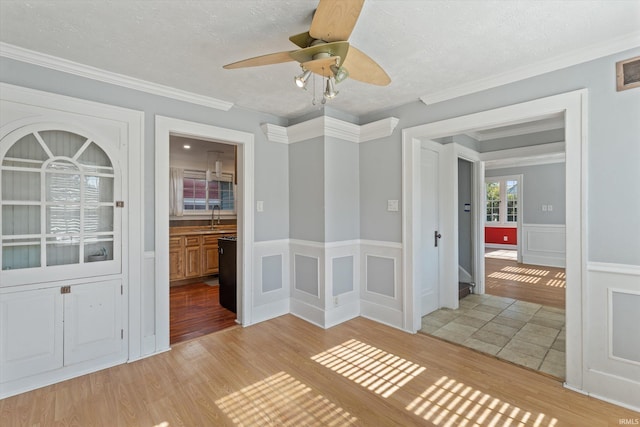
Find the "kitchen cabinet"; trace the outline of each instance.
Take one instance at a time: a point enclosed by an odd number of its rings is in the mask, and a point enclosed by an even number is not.
[[[171,227],[170,232],[169,260],[170,264],[170,281],[176,281],[216,275],[219,271],[218,258],[218,238],[228,236],[235,236],[236,232],[235,226],[223,226],[214,230],[209,230],[196,227]]]

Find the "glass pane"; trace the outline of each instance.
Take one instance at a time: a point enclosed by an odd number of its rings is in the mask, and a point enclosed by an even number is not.
[[[54,238],[47,238],[46,261],[47,266],[75,264],[79,263],[79,238],[75,237],[58,237]]]
[[[30,134],[23,137],[11,146],[6,155],[7,158],[15,158],[31,160],[37,160],[41,162],[49,158],[44,150],[33,134]],[[40,168],[42,163],[34,163],[30,165],[28,163],[20,162],[20,166],[29,167],[35,167]],[[6,158],[2,165],[8,165]]]
[[[486,222],[500,222],[500,182],[486,182]]]
[[[80,202],[80,174],[66,174],[46,173],[46,200],[56,202]]]
[[[56,158],[57,156],[73,158],[78,151],[87,140],[87,138],[77,134],[66,131],[54,130],[47,130],[38,132],[41,137],[52,153]]]
[[[2,208],[2,236],[15,235],[22,235],[41,234],[41,210],[40,206],[18,206],[4,205]]]
[[[91,143],[85,150],[82,154],[78,159],[78,160],[82,165],[93,166],[112,167],[112,164],[107,154],[95,143]]]
[[[2,269],[7,270],[40,267],[41,261],[41,251],[39,242],[31,242],[31,244],[27,244],[16,246],[3,246],[2,255]]]
[[[184,181],[183,193],[184,199],[184,206],[185,210],[205,210],[206,183],[206,179],[185,178]]]
[[[114,180],[113,178],[97,176],[85,176],[84,181],[85,201],[89,203],[110,202],[114,202],[113,190],[114,184]]]
[[[100,238],[87,238],[85,241],[84,257],[85,256],[84,262],[96,262],[108,260],[113,260],[113,236],[100,236]]]
[[[84,211],[84,233],[113,231],[113,226],[114,206],[87,206]]]
[[[55,205],[53,206],[47,206],[47,228],[46,232],[49,234],[79,234],[80,230],[80,206],[74,205]]]
[[[2,192],[1,197],[3,201],[40,201],[41,197],[41,176],[40,171],[28,172],[3,170],[2,173]]]

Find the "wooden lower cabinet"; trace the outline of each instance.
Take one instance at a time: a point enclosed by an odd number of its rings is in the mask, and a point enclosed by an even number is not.
[[[170,237],[169,250],[170,276],[170,281],[183,279],[185,278],[184,245],[184,236],[178,236],[176,237]]]
[[[230,235],[236,235],[235,230],[228,233],[220,233],[212,235],[206,235],[170,236],[169,258],[170,266],[170,281],[174,281],[207,276],[218,274],[219,269],[218,262],[218,239]]]
[[[218,274],[218,240],[219,236],[203,236],[202,253],[202,274],[207,275]]]
[[[201,244],[202,236],[189,236],[185,238],[185,278],[193,278],[202,276],[201,271],[201,266],[202,262],[201,257]]]

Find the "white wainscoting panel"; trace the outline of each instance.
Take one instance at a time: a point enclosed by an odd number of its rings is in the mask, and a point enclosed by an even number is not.
[[[290,312],[290,266],[289,243],[288,239],[255,242],[253,259],[254,265],[254,271],[252,289],[252,317],[249,322],[253,324],[274,318]]]
[[[326,291],[325,286],[325,272],[324,268],[325,258],[325,254],[324,243],[298,240],[290,240],[291,284],[291,300],[290,305],[291,313],[297,316],[321,327],[324,327],[324,296]],[[313,272],[317,277],[307,277],[302,275],[309,275],[310,271],[302,271],[301,268],[309,267],[309,260],[315,260],[316,268]],[[310,292],[309,285],[315,283],[317,287]],[[306,282],[299,283],[302,279]]]
[[[566,229],[565,225],[544,224],[522,224],[522,257],[523,263],[529,264],[564,268],[566,264]]]
[[[402,275],[401,271],[402,261],[402,247],[401,243],[377,241],[360,240],[361,277],[360,302],[362,316],[401,329],[403,324],[402,299]],[[369,276],[373,272],[377,273],[376,277]],[[381,277],[388,278],[381,282]]]
[[[350,241],[332,242],[325,245],[325,274],[326,282],[325,305],[325,327],[331,327],[360,315],[360,300],[359,296],[360,282],[360,250],[359,241],[354,240]],[[339,273],[333,269],[340,265],[349,266],[350,270],[345,267],[345,271],[350,271],[351,275],[350,279],[337,277],[335,273]],[[334,283],[335,279],[342,280],[350,280],[349,284],[339,283]]]
[[[636,302],[640,301],[640,266],[635,266],[592,262],[587,267],[586,307],[584,325],[586,349],[584,353],[586,358],[584,378],[584,391],[594,396],[640,411],[640,345],[640,333],[638,328],[639,308]]]

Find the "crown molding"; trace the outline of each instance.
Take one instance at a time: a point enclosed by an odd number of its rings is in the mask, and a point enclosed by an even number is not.
[[[565,142],[550,143],[531,146],[480,153],[479,156],[480,160],[485,162],[485,170],[510,167],[539,165],[565,162],[566,157],[565,152]]]
[[[221,110],[228,111],[234,104],[226,101],[158,84],[112,72],[53,56],[30,50],[0,41],[0,56],[82,77],[148,93]]]
[[[633,33],[581,49],[532,64],[520,67],[504,73],[486,78],[473,81],[445,90],[424,95],[419,98],[424,104],[429,105],[467,95],[529,78],[546,73],[558,70],[607,56],[630,49],[640,47],[640,31]]]
[[[318,137],[331,137],[344,140],[350,142],[358,143],[390,136],[399,122],[398,118],[390,117],[363,125],[359,125],[351,123],[338,119],[326,116],[322,116],[287,127],[266,123],[261,124],[262,129],[269,141],[273,142],[289,144],[307,140]]]
[[[515,127],[509,129],[499,128],[495,130],[479,131],[473,131],[466,133],[466,135],[478,141],[484,141],[502,138],[511,137],[546,131],[560,129],[564,128],[565,122],[564,117],[555,117],[555,118],[544,120],[545,121],[532,122],[526,125]]]

